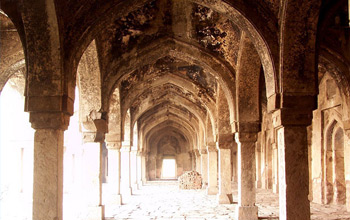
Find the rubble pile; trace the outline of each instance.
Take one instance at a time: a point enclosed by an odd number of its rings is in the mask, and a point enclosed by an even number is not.
[[[198,172],[194,171],[189,171],[187,172],[186,172],[178,178],[179,186],[180,189],[201,189],[202,187],[202,178],[200,174]]]

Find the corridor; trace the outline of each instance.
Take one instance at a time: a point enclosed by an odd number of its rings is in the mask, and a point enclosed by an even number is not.
[[[235,219],[237,202],[237,186],[233,184],[233,200],[234,204],[217,204],[215,195],[207,195],[205,190],[179,190],[176,182],[149,181],[139,190],[135,190],[131,197],[125,197],[124,204],[120,206],[116,205],[111,205],[105,204],[106,220],[135,219],[139,220],[158,219],[231,219]],[[271,190],[257,189],[257,205],[259,208],[259,219],[278,219],[278,195],[273,194]],[[346,207],[337,205],[324,205],[311,203],[311,220],[350,220],[350,213],[346,211]],[[76,219],[86,219],[86,216],[79,215],[77,216],[69,216],[69,207],[77,207],[77,204],[66,203],[65,220]],[[105,198],[109,195],[104,195]],[[82,210],[82,213],[87,213]]]

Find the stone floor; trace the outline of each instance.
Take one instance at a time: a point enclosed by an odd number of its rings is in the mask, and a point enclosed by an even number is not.
[[[215,196],[210,196],[206,195],[205,190],[179,190],[177,184],[173,182],[158,182],[156,183],[152,182],[142,187],[142,190],[135,190],[134,195],[128,198],[124,197],[124,205],[120,206],[105,206],[106,210],[106,220],[123,219],[146,220],[155,219],[234,219],[236,204],[226,205],[217,205]],[[23,196],[26,194],[19,194],[16,196],[6,196],[2,195],[0,198],[0,220],[32,220],[31,215],[31,201],[30,196]],[[259,190],[257,192],[257,204],[259,208],[259,219],[278,219],[278,196],[269,190]],[[311,203],[312,220],[350,220],[350,212],[346,212],[345,206],[325,205],[315,204]],[[64,220],[76,220],[80,219],[84,220],[88,219],[83,214],[87,212],[83,204],[84,198],[82,194],[79,197],[80,202],[75,200],[69,194],[65,194],[64,213]],[[237,203],[237,193],[236,186],[233,186],[233,200]]]
[[[179,190],[177,184],[172,183],[158,185],[154,183],[148,183],[139,190],[134,191],[134,195],[128,198],[124,198],[124,205],[112,207],[106,206],[106,220],[121,219],[187,219],[235,219],[235,213],[236,203],[229,205],[218,205],[216,202],[216,196],[210,196],[206,195],[205,190]],[[259,208],[259,219],[278,219],[278,196],[270,191],[258,189],[257,194],[257,204]],[[312,204],[312,220],[343,220],[350,219],[350,213],[346,211],[345,206],[324,205]],[[234,185],[233,197],[233,201],[237,203],[237,191]]]

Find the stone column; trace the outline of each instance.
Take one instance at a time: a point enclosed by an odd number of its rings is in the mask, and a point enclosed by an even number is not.
[[[272,143],[273,153],[273,191],[274,193],[278,193],[279,192],[278,183],[278,151],[276,143]]]
[[[196,160],[195,162],[196,158],[194,152],[195,151],[189,151],[189,153],[188,151],[191,162],[191,170],[195,170],[197,168],[195,166],[196,162]]]
[[[130,153],[130,169],[131,185],[132,189],[136,190],[137,188],[137,149],[136,149],[133,147],[132,146]]]
[[[136,159],[137,163],[137,189],[141,189],[142,183],[142,156],[141,152],[138,151],[137,154],[137,161]]]
[[[231,204],[232,202],[232,189],[231,180],[232,176],[231,165],[231,149],[229,148],[220,148],[218,152],[219,152],[219,156],[218,160],[219,164],[219,193],[217,196],[217,200],[219,204]]]
[[[201,165],[202,182],[203,182],[202,184],[203,188],[206,188],[208,184],[208,157],[207,150],[205,149],[203,149],[200,151],[201,155],[201,163],[202,167]]]
[[[308,154],[307,129],[308,124],[310,124],[310,117],[307,113],[301,114],[297,114],[291,111],[280,109],[274,113],[274,123],[277,133],[277,140],[279,155],[278,154],[279,162],[279,200],[280,214],[279,218],[289,220],[310,219],[310,203],[308,199],[309,189]]]
[[[208,157],[208,183],[207,194],[210,195],[216,195],[218,192],[218,180],[217,182],[218,174],[218,157],[216,145],[215,143],[211,143],[207,145]]]
[[[108,182],[109,186],[112,200],[110,201],[111,205],[121,205],[122,203],[122,196],[120,192],[120,186],[121,166],[121,152],[120,154],[121,143],[119,142],[107,142],[108,154],[108,177],[109,175]]]
[[[147,177],[146,172],[147,172],[146,165],[146,155],[147,155],[146,153],[142,153],[141,156],[141,173],[142,185],[145,185],[147,181]]]
[[[130,172],[130,146],[128,145],[123,145],[121,149],[121,188],[122,194],[128,196],[132,195],[131,181]]]
[[[346,191],[346,206],[348,213],[350,210],[350,161],[347,159],[344,160],[345,172]],[[350,158],[350,120],[348,120],[344,122],[344,128],[345,132],[344,137],[344,158]]]
[[[237,212],[236,210],[238,220],[258,220],[258,207],[254,205],[256,201],[255,184],[255,176],[256,172],[255,161],[255,149],[257,137],[256,133],[236,133],[235,138],[238,145],[238,201]]]
[[[255,182],[256,188],[260,188],[262,187],[261,166],[261,149],[262,143],[261,145],[262,140],[261,139],[261,133],[259,133],[258,136],[257,140],[255,153],[256,161],[256,184]]]
[[[30,122],[32,123],[32,127],[36,130],[34,137],[34,165],[33,188],[33,219],[38,220],[42,220],[53,219],[62,220],[63,190],[63,153],[64,131],[68,128],[69,116],[59,113],[56,114],[52,113],[30,113]]]
[[[198,149],[196,149],[195,151],[194,149],[195,160],[196,164],[195,162],[196,171],[199,173],[201,173],[201,158],[200,153]]]
[[[100,132],[83,132],[83,138],[84,142],[83,146],[84,150],[84,170],[85,174],[84,189],[86,197],[87,207],[87,212],[85,217],[84,215],[84,219],[91,220],[104,219],[104,207],[102,204],[102,144],[104,140],[104,133]]]

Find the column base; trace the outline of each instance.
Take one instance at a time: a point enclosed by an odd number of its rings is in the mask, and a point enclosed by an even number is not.
[[[237,218],[235,219],[240,220],[258,220],[258,207],[256,206],[237,206],[236,208]]]
[[[217,196],[217,200],[219,204],[232,204],[232,194],[218,194]]]
[[[207,190],[207,195],[216,195],[218,192],[218,188],[216,187],[211,186],[213,187],[208,187]]]
[[[84,218],[84,219],[89,220],[103,220],[104,218],[104,212],[105,210],[103,205],[99,206],[88,206],[87,209],[87,214]]]

